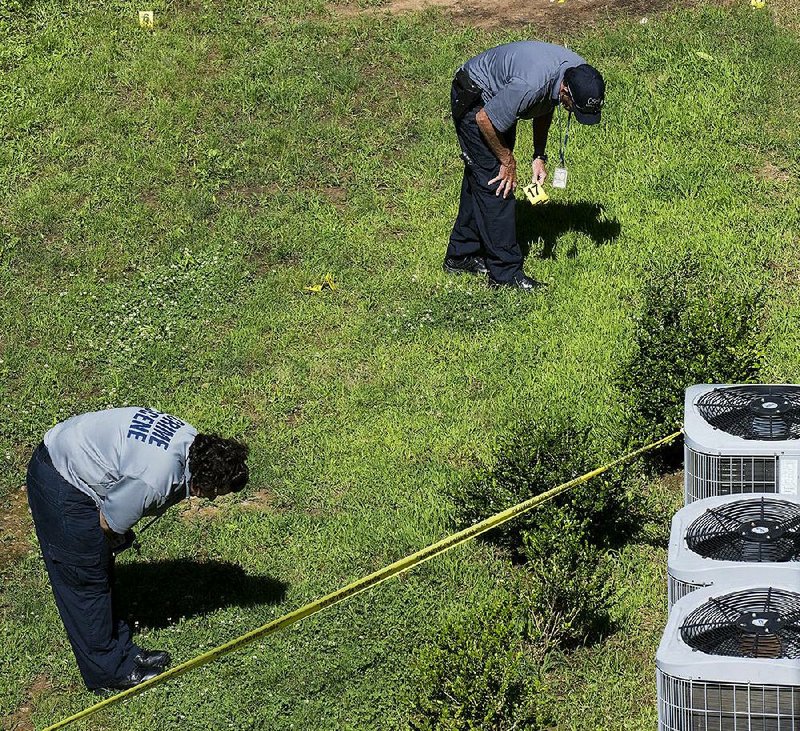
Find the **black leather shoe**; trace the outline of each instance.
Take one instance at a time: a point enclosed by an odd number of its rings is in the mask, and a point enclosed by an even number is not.
[[[547,284],[536,280],[529,277],[522,272],[518,272],[510,281],[497,281],[490,277],[488,281],[490,287],[494,288],[509,287],[515,288],[527,292],[533,292],[545,288]]]
[[[164,668],[171,663],[171,657],[169,653],[165,651],[161,651],[157,650],[153,651],[142,649],[140,653],[135,656],[134,661],[138,666],[148,669],[155,668]]]
[[[476,256],[470,256],[462,258],[446,257],[443,263],[442,267],[445,272],[452,274],[466,274],[481,275],[488,274],[488,269],[483,258]]]
[[[148,668],[135,664],[133,669],[126,678],[116,685],[112,686],[93,689],[94,694],[102,696],[107,696],[119,690],[125,690],[138,685],[159,675],[164,671],[164,667],[158,667]]]

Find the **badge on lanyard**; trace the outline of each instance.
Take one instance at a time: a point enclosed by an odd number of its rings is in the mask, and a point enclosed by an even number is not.
[[[569,113],[566,125],[566,129],[562,139],[560,139],[559,155],[560,165],[555,169],[552,182],[552,187],[556,188],[565,189],[567,185],[568,172],[566,167],[565,154],[568,142],[569,130],[571,118],[571,113]],[[561,113],[559,108],[559,128],[561,128]]]
[[[556,188],[565,189],[567,186],[567,180],[568,172],[565,167],[557,167],[554,172],[552,183],[552,187]]]

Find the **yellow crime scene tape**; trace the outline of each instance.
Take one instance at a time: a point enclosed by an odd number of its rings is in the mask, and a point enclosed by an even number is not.
[[[676,431],[668,436],[632,451],[602,466],[507,509],[424,548],[264,625],[168,670],[153,678],[84,709],[48,727],[42,731],[54,731],[148,690],[156,685],[208,663],[356,595],[481,535],[535,508],[554,497],[646,452],[665,446],[679,437],[682,432]]]

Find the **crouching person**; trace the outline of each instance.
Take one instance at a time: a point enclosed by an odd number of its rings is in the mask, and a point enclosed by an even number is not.
[[[82,414],[55,425],[34,452],[27,471],[28,500],[56,603],[86,687],[99,693],[130,688],[161,673],[171,661],[165,651],[149,651],[134,644],[127,623],[115,615],[112,600],[114,554],[132,544],[134,525],[144,516],[158,515],[181,500],[192,496],[209,498],[240,490],[248,483],[247,445],[214,435],[200,434],[191,425],[171,415],[147,408],[129,407]]]

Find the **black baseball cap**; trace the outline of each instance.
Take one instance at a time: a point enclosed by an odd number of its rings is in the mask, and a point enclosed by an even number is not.
[[[566,69],[564,76],[564,82],[568,89],[573,102],[573,112],[578,122],[585,124],[595,124],[599,122],[605,94],[605,82],[599,71],[587,63]]]

